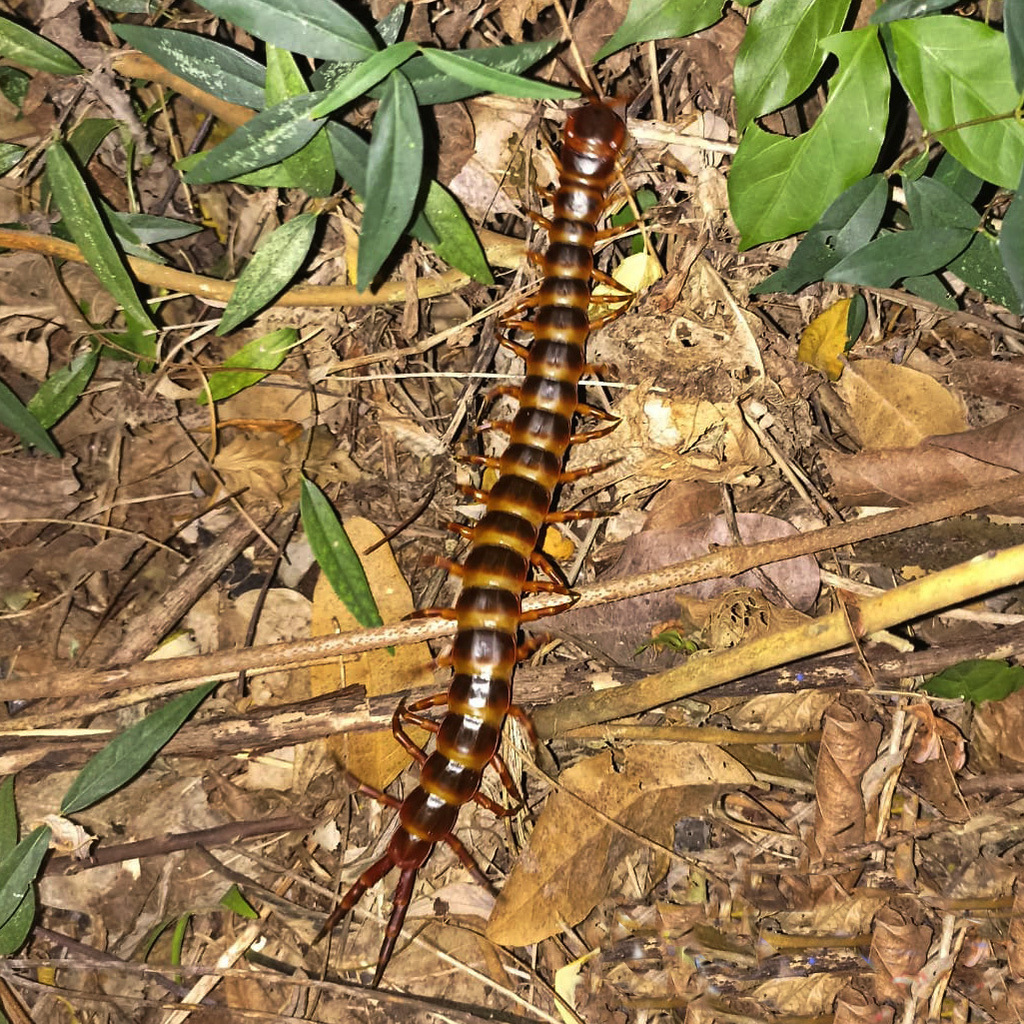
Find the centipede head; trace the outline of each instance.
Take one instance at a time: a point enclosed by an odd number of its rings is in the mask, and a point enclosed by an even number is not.
[[[626,127],[624,121],[610,104],[592,98],[587,104],[569,113],[564,130],[564,136],[567,144],[578,150],[592,151],[604,156],[615,156],[622,148],[626,141]]]

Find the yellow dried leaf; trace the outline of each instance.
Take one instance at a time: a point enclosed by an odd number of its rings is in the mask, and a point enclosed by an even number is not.
[[[840,358],[845,351],[848,340],[846,328],[851,299],[843,299],[830,306],[810,323],[802,334],[798,351],[798,359],[826,373],[829,379],[835,381],[839,379],[843,371],[843,364]]]
[[[427,685],[432,682],[431,655],[426,643],[396,647],[393,654],[385,650],[368,651],[352,662],[311,667],[310,687],[313,694],[318,695],[349,685],[363,685],[369,697]],[[360,517],[344,520],[344,527],[360,559],[382,618],[386,622],[395,622],[414,610],[411,594],[388,545],[382,545],[367,556],[361,553],[384,537],[373,523]],[[409,762],[409,756],[398,744],[389,731],[333,736],[328,741],[332,754],[362,781],[379,789],[385,789]],[[334,592],[325,576],[321,575],[314,592],[311,631],[313,636],[359,629],[359,625]],[[419,744],[426,742],[427,736],[421,729],[408,729],[410,736]]]

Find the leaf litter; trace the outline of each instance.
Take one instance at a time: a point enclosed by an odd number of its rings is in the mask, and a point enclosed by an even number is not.
[[[382,892],[330,952],[308,944],[334,899],[377,850],[390,816],[338,771],[323,740],[293,742],[287,725],[260,750],[227,738],[214,759],[162,754],[128,786],[69,820],[53,817],[86,755],[160,706],[169,690],[74,689],[75,673],[115,664],[127,625],[153,620],[152,650],[183,625],[202,654],[353,630],[310,569],[283,586],[301,473],[314,480],[344,519],[370,521],[354,548],[393,537],[363,562],[386,622],[452,598],[456,585],[430,560],[459,554],[442,527],[462,506],[468,472],[442,437],[472,376],[481,342],[459,323],[460,343],[418,346],[522,285],[509,274],[495,290],[472,284],[451,301],[413,299],[418,281],[443,271],[419,248],[397,305],[268,310],[225,338],[214,337],[216,306],[169,288],[160,298],[164,361],[148,372],[106,354],[79,400],[53,430],[62,460],[17,451],[11,437],[0,455],[3,766],[19,769],[15,789],[21,836],[43,824],[64,830],[70,852],[42,869],[36,931],[3,975],[2,1006],[26,1005],[37,1019],[157,1021],[212,966],[246,927],[218,902],[234,884],[261,913],[259,940],[208,995],[202,1012],[349,1021],[368,997],[338,987],[373,963],[390,894]],[[443,849],[422,874],[409,918],[424,933],[402,941],[385,983],[424,1002],[441,999],[534,1019],[575,1019],[549,995],[556,983],[581,1020],[925,1019],[930,1001],[956,1019],[1018,1020],[1024,1005],[1019,783],[1024,707],[1019,690],[995,701],[978,698],[925,698],[915,686],[920,654],[947,668],[967,644],[1012,661],[1024,645],[1019,590],[968,603],[948,594],[960,618],[931,616],[852,648],[856,669],[809,690],[798,683],[828,670],[828,656],[790,667],[796,692],[764,673],[548,743],[541,773],[526,740],[506,755],[528,804],[503,822],[474,806],[463,812],[459,834],[503,891],[485,931],[491,899]],[[621,461],[564,489],[562,508],[583,502],[610,518],[591,542],[585,528],[560,531],[583,586],[822,526],[865,506],[911,506],[989,486],[1022,470],[1020,330],[972,295],[965,313],[869,292],[874,328],[848,350],[831,337],[824,359],[836,386],[796,355],[803,327],[850,292],[833,284],[751,302],[746,296],[789,242],[740,255],[725,204],[726,161],[680,134],[670,147],[638,141],[629,181],[657,190],[654,230],[669,274],[626,315],[594,336],[591,358],[616,365],[621,388],[605,389],[620,427],[585,452],[594,462]],[[539,707],[789,629],[793,616],[845,609],[853,624],[865,588],[883,588],[1024,541],[1019,497],[879,541],[803,555],[737,578],[564,614],[546,624],[562,641],[542,665],[520,665],[517,691]],[[217,185],[188,196],[170,164],[199,137],[203,105],[135,82],[136,101],[166,117],[150,132],[135,119],[125,79],[97,78],[90,87],[41,71],[14,121],[22,143],[42,143],[58,125],[105,105],[152,158],[133,180],[141,209],[203,224],[206,230],[160,250],[178,269],[232,281],[271,230],[308,213],[304,195]],[[439,111],[439,172],[475,219],[521,249],[522,213],[557,171],[536,105],[484,97]],[[22,401],[118,318],[109,294],[81,267],[10,249],[1,254],[0,369]],[[206,723],[302,707],[368,677],[423,694],[434,654],[421,644],[313,670],[302,667],[223,682],[198,715]],[[666,72],[667,124],[696,120],[714,142],[731,119],[731,72],[744,27],[733,10],[719,25],[684,41]],[[379,786],[395,771],[389,708],[366,689],[350,744],[369,744],[348,769]],[[272,331],[295,331],[303,343],[253,386],[207,409],[203,380],[266,369],[229,360]],[[360,207],[344,196],[302,281],[345,282],[353,270]],[[84,167],[110,205],[126,210],[125,151],[111,139]],[[4,179],[3,220],[39,230],[45,219],[37,176]],[[92,65],[110,42],[74,40],[55,8],[27,3],[18,15]],[[249,516],[252,534],[194,591],[187,578],[232,523]],[[422,6],[412,16],[422,35],[453,46],[474,27],[474,7],[430,25]],[[572,28],[588,56],[605,40],[609,15],[590,5]],[[500,12],[509,39],[535,34],[541,12],[526,3]],[[639,57],[620,53],[608,65],[625,92],[651,76]],[[60,959],[46,985],[23,985],[23,968]],[[31,679],[70,678],[71,685],[25,699]],[[411,1010],[379,994],[378,1017],[403,1020]],[[171,934],[187,920],[180,963]],[[515,374],[516,363],[497,355],[492,368]],[[223,31],[244,49],[245,34],[223,22]]]

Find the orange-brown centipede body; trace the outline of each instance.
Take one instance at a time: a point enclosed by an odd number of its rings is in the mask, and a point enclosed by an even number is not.
[[[492,764],[514,792],[514,787],[498,752],[504,719],[512,710],[512,683],[520,625],[526,620],[520,602],[525,590],[551,588],[528,580],[541,529],[555,517],[551,506],[570,444],[607,432],[614,424],[583,435],[573,435],[573,416],[579,411],[592,411],[579,401],[579,383],[587,368],[585,345],[593,324],[588,317],[594,273],[594,246],[626,132],[624,121],[608,104],[593,99],[567,116],[560,153],[561,171],[550,220],[543,220],[550,239],[545,253],[535,259],[544,274],[541,288],[523,307],[533,318],[508,320],[508,325],[534,335],[529,345],[508,344],[525,359],[525,380],[515,391],[520,408],[508,427],[509,443],[496,463],[500,476],[486,496],[485,513],[475,526],[459,528],[470,540],[470,549],[460,570],[463,585],[454,607],[442,613],[457,620],[458,628],[449,661],[454,672],[447,693],[396,710],[392,724],[395,736],[420,764],[420,781],[403,801],[381,797],[399,810],[399,823],[384,854],[357,879],[327,920],[320,934],[328,933],[368,888],[396,867],[400,874],[373,982],[377,986],[400,934],[417,873],[439,841],[450,845],[475,876],[487,882],[453,832],[462,805],[474,800],[495,811],[498,807],[479,792],[483,769]],[[427,756],[405,733],[403,723],[421,724],[436,734],[436,749]],[[444,703],[446,710],[439,723],[426,718],[421,712]]]

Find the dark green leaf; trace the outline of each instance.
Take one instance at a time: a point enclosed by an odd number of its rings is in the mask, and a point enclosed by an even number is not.
[[[229,102],[259,110],[266,105],[264,90],[266,68],[242,53],[206,37],[192,33],[124,24],[112,26],[117,35],[179,77],[207,93]]]
[[[333,0],[294,0],[284,5],[279,0],[203,0],[201,6],[265,41],[293,52],[334,61],[363,60],[378,49],[371,33],[352,15]]]
[[[0,143],[0,176],[4,175],[19,163],[23,158],[26,151],[25,147],[11,143]]]
[[[7,66],[0,66],[0,92],[7,101],[20,110],[23,101],[27,93],[31,80],[29,75],[15,68]]]
[[[774,291],[795,292],[813,281],[820,280],[829,269],[868,243],[878,229],[888,200],[889,186],[883,175],[876,174],[855,183],[834,201],[798,245],[788,265],[776,272],[752,290],[753,295]]]
[[[1016,294],[1019,306],[1024,306],[1024,175],[1022,175],[1017,191],[1004,216],[999,239],[999,250],[1003,266]]]
[[[316,227],[316,214],[299,214],[262,239],[253,256],[239,277],[222,316],[217,333],[223,335],[232,330],[245,320],[262,309],[287,286],[307,257]]]
[[[115,221],[142,244],[147,245],[176,240],[189,236],[202,230],[202,226],[175,219],[139,213],[127,213],[108,209],[106,212],[111,221]]]
[[[985,232],[976,232],[965,251],[949,263],[948,269],[965,283],[993,301],[1018,314],[1024,309],[1024,292],[1019,298],[1005,268],[997,239]],[[1024,247],[1024,239],[1016,239],[1018,247]],[[1004,217],[1002,230],[1006,230]],[[1024,249],[1020,254],[1024,260]]]
[[[866,322],[867,314],[867,303],[862,293],[858,292],[852,296],[847,316],[846,334],[848,340],[847,349],[851,348],[859,337]]]
[[[221,905],[237,915],[249,920],[255,920],[259,918],[259,914],[245,898],[237,885],[232,885],[219,901]]]
[[[338,81],[310,112],[311,117],[324,117],[361,96],[384,79],[393,71],[416,53],[419,47],[415,42],[407,41],[378,52],[360,64]]]
[[[754,118],[787,105],[797,98],[811,85],[827,58],[827,51],[820,45],[821,41],[841,29],[851,0],[763,0],[753,12],[736,57],[734,75],[738,127],[741,133]]]
[[[445,188],[433,180],[428,190],[423,213],[438,237],[438,241],[431,244],[434,251],[446,262],[468,274],[475,280],[486,285],[493,284],[493,279],[482,248],[472,227],[457,202]]]
[[[74,357],[69,365],[51,374],[37,391],[28,404],[28,409],[45,429],[49,429],[63,417],[75,403],[91,378],[98,361],[98,350],[89,349]]]
[[[972,203],[977,197],[983,185],[983,180],[970,172],[948,152],[944,152],[935,168],[932,176],[938,181],[946,185],[968,203]]]
[[[928,693],[939,698],[968,700],[976,704],[994,700],[1001,700],[1024,687],[1024,666],[1009,666],[1005,661],[977,659],[961,662],[946,669],[925,682],[921,687]]]
[[[121,122],[112,118],[86,118],[77,125],[68,136],[66,145],[80,166],[86,166],[103,140],[113,131],[120,127]]]
[[[13,391],[0,380],[0,422],[16,434],[25,446],[33,446],[44,452],[59,458],[61,453],[38,421],[20,401]]]
[[[869,18],[870,23],[878,25],[902,19],[919,17],[952,6],[955,0],[889,0],[877,8]]]
[[[206,154],[203,160],[185,175],[187,182],[195,184],[206,184],[230,179],[252,170],[274,164],[295,153],[310,141],[323,123],[323,119],[312,119],[309,113],[322,97],[319,93],[291,98],[262,111],[238,129],[227,139]]]
[[[47,826],[40,826],[23,839],[0,863],[0,927],[6,924],[14,915],[30,891],[48,847],[52,830]]]
[[[871,172],[881,146],[888,117],[890,73],[873,27],[836,35],[821,43],[839,55],[839,69],[830,81],[828,101],[814,125],[796,139],[766,133],[754,123],[748,128],[736,153],[728,183],[731,212],[743,235],[742,249],[809,228],[845,189]]]
[[[327,133],[335,166],[339,174],[357,194],[366,195],[366,170],[369,158],[369,143],[349,126],[339,122],[332,121],[327,123]]]
[[[22,66],[59,75],[74,75],[84,71],[81,65],[60,47],[16,23],[5,18],[0,18],[0,56]]]
[[[114,12],[132,14],[148,14],[155,13],[159,5],[157,0],[97,0],[97,6]]]
[[[1018,93],[1024,93],[1024,6],[1017,0],[1010,0],[1003,5],[1003,27],[1008,43],[1012,78]]]
[[[1024,125],[1012,116],[1020,97],[1011,77],[1009,53],[1006,35],[980,22],[956,16],[938,16],[894,22],[889,26],[899,79],[919,114],[923,125],[971,172],[1008,189],[1016,188],[1024,161]],[[978,119],[990,119],[956,130],[945,130]]]
[[[281,328],[248,342],[223,362],[224,368],[239,367],[238,371],[228,372],[218,371],[211,375],[209,381],[209,391],[215,401],[237,393],[263,379],[268,374],[257,370],[271,371],[281,365],[288,353],[298,342],[298,332],[292,328]],[[200,404],[208,403],[208,396],[205,390],[197,399]]]
[[[422,182],[423,172],[423,141],[418,108],[411,88],[399,70],[387,78],[381,104],[375,117],[367,167],[364,212],[357,264],[357,288],[362,291],[368,287],[410,222]]]
[[[336,594],[361,625],[367,628],[383,624],[360,561],[342,525],[327,499],[315,484],[303,477],[301,484],[300,509],[302,524],[314,556]]]
[[[688,36],[713,24],[721,18],[725,0],[631,0],[625,20],[612,37],[601,49],[594,58],[595,63],[626,47],[637,43],[661,39]]]
[[[578,95],[576,91],[547,83],[523,78],[485,65],[460,53],[424,48],[422,56],[443,73],[451,76],[476,91],[488,91],[519,98],[540,99],[569,99]]]
[[[18,840],[18,822],[14,791],[14,776],[7,776],[0,785],[0,864],[8,856],[17,844]]]
[[[146,330],[155,330],[147,310],[140,299],[118,248],[74,161],[62,145],[55,142],[49,148],[47,158],[47,175],[51,190],[68,231],[102,285],[123,308],[128,322]],[[155,342],[150,338],[148,355],[155,355]]]
[[[0,957],[9,957],[18,951],[25,943],[33,926],[36,908],[36,899],[34,890],[31,886],[14,912],[4,925],[0,926]]]
[[[172,737],[207,695],[219,684],[212,680],[180,695],[123,732],[90,759],[78,774],[62,800],[60,813],[65,816],[81,811],[109,795],[134,778]]]
[[[950,310],[955,310],[957,306],[956,302],[949,290],[936,273],[919,276],[909,276],[903,279],[902,287],[906,290],[925,299],[937,306]]]
[[[949,228],[928,228],[884,234],[849,256],[827,273],[824,280],[880,288],[888,287],[903,278],[920,276],[944,267],[969,244],[973,233],[965,229]]]
[[[409,3],[397,3],[386,16],[376,23],[375,30],[382,43],[386,46],[391,46],[395,44],[400,36],[410,5]]]
[[[905,180],[904,189],[912,224],[916,228],[939,227],[955,227],[973,231],[979,226],[981,218],[977,211],[948,186],[931,178],[921,178],[917,180]]]

